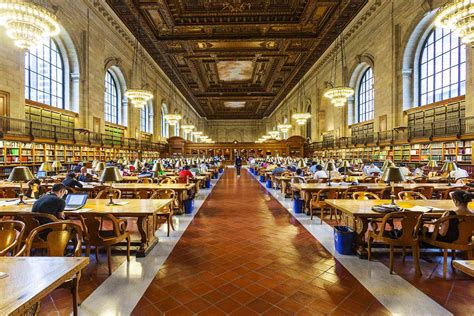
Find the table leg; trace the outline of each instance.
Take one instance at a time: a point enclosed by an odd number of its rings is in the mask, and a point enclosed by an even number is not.
[[[356,253],[358,257],[362,259],[366,259],[368,254],[366,247],[365,235],[366,235],[368,228],[368,220],[369,219],[365,218],[356,217],[355,219],[354,217],[354,225],[353,229],[355,233],[355,241]]]
[[[149,232],[149,216],[140,216],[137,220],[137,227],[141,237],[139,248],[136,252],[136,257],[145,257],[158,242],[158,240],[154,234],[154,227],[152,230],[153,234]]]

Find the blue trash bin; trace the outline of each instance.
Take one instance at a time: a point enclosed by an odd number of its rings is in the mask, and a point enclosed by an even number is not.
[[[254,174],[254,169],[253,168],[249,168],[249,172],[252,174]]]
[[[295,198],[293,202],[293,208],[295,213],[303,213],[304,200],[296,198]]]
[[[213,179],[218,179],[218,174],[217,173],[213,173]]]
[[[219,172],[221,175],[224,171],[224,169],[223,168],[219,168]]]
[[[271,180],[267,180],[266,183],[266,188],[272,188],[272,181]]]
[[[353,249],[354,231],[348,227],[346,226],[335,226],[334,229],[334,236],[335,248],[338,253],[345,255],[352,255],[353,253]]]
[[[188,199],[183,201],[185,213],[188,214],[192,214],[194,205],[194,199]]]
[[[264,175],[260,175],[260,182],[264,183],[265,181],[265,176]]]
[[[211,189],[211,180],[210,179],[206,179],[205,186],[205,188],[209,189],[210,187]]]

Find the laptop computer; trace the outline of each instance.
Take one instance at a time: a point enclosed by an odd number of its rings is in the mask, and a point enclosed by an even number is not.
[[[68,194],[66,198],[66,204],[65,211],[72,211],[77,210],[83,207],[87,201],[88,195],[87,193],[75,193],[73,194]]]
[[[37,178],[46,178],[47,176],[47,172],[45,171],[38,171],[37,174]]]

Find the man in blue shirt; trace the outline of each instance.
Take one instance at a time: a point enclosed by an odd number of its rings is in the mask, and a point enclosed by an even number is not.
[[[285,172],[285,168],[282,167],[281,164],[277,164],[277,167],[272,171],[272,175],[284,173],[282,172]]]
[[[314,174],[315,172],[316,174],[317,168],[317,163],[314,161],[313,161],[311,166],[310,168],[310,172]]]

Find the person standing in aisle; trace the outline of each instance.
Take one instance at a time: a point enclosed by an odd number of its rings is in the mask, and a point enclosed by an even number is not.
[[[240,156],[237,156],[235,160],[235,167],[237,171],[237,176],[240,176],[240,172],[242,165],[242,160]]]

